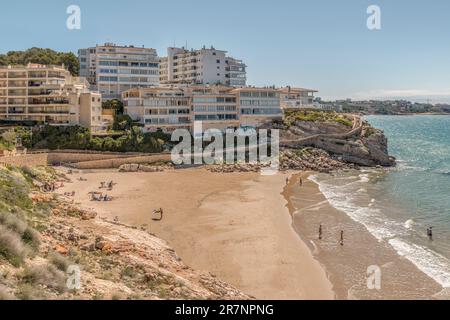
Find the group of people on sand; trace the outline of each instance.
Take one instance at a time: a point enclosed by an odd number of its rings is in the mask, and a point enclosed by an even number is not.
[[[108,202],[113,200],[112,197],[108,196],[108,194],[106,194],[95,192],[91,192],[91,201],[97,201],[102,202],[100,201]]]
[[[112,190],[114,185],[116,184],[112,181],[108,182],[103,182],[99,183],[101,184],[99,188],[100,189],[105,189],[105,188],[109,190]]]
[[[323,239],[323,227],[321,223],[319,226],[318,237],[318,239],[321,240]],[[344,246],[344,230],[341,230],[340,233],[340,237],[339,244],[342,246]]]
[[[104,194],[101,192],[91,192],[89,193],[91,196],[91,201],[108,202],[113,200],[113,198],[106,193]],[[106,189],[109,191],[111,191],[116,183],[114,183],[114,181],[105,182],[104,181],[100,182],[100,186],[99,189]]]
[[[73,192],[66,192],[65,191],[64,196],[70,197],[74,197],[76,193],[74,192],[76,191],[71,191]]]

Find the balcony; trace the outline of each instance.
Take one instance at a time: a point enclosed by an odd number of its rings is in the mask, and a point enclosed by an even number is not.
[[[68,105],[70,101],[66,100],[62,100],[48,99],[40,100],[34,99],[30,99],[29,101],[29,105]]]
[[[53,73],[49,72],[48,77],[49,78],[64,79],[66,78],[64,74],[58,73]]]
[[[42,109],[38,109],[38,110],[30,108],[28,112],[29,114],[33,114],[52,115],[68,115],[70,114],[70,110],[54,110]]]
[[[9,81],[8,86],[11,88],[20,88],[27,87],[27,82],[25,81]]]
[[[28,96],[44,96],[54,94],[58,95],[60,93],[55,92],[52,90],[45,90],[31,91],[31,89],[28,93]]]
[[[28,74],[28,78],[46,78],[47,76],[46,72],[29,72]]]
[[[11,96],[25,96],[27,95],[26,90],[9,90],[9,91],[8,95]]]
[[[8,104],[11,105],[24,105],[26,104],[26,100],[24,99],[10,99]]]
[[[9,114],[25,114],[25,108],[21,108],[17,109],[18,108],[12,108],[11,110],[11,107],[8,111]]]
[[[27,73],[25,72],[10,72],[8,76],[9,79],[18,79],[22,78],[23,79],[27,78]]]

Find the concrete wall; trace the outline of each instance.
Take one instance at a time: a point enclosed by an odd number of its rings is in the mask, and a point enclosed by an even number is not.
[[[0,157],[0,165],[8,165],[20,167],[27,166],[46,166],[48,163],[48,154],[46,153],[43,153],[39,154],[29,154],[12,156]]]
[[[75,163],[70,166],[79,169],[101,169],[118,168],[124,164],[140,164],[156,162],[163,161],[171,161],[171,154],[156,154],[158,155],[143,156],[124,158],[117,158],[105,160],[100,160],[81,162]]]
[[[113,154],[105,153],[107,154],[97,153],[84,153],[78,152],[80,153],[70,152],[49,152],[48,155],[48,164],[55,165],[70,163],[75,163],[80,162],[100,160],[122,158],[126,158],[132,156],[125,154]]]
[[[26,166],[66,165],[70,164],[74,168],[85,169],[119,168],[120,165],[128,163],[148,163],[160,161],[171,161],[171,154],[138,154],[116,153],[97,153],[93,152],[73,151],[68,152],[66,151],[48,151],[50,152],[34,153],[22,155],[0,157],[0,165],[9,165],[21,167]]]

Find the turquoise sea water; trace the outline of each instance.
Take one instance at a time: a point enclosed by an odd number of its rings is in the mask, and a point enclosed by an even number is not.
[[[444,287],[450,287],[450,116],[370,116],[366,119],[374,126],[383,130],[389,141],[389,153],[397,158],[398,166],[387,171],[368,169],[356,174],[342,174],[335,177],[318,176],[314,178],[332,205],[345,212],[353,219],[363,224],[378,240],[387,242],[401,255],[413,262],[417,267]],[[430,241],[427,236],[427,228],[433,226],[434,239]]]

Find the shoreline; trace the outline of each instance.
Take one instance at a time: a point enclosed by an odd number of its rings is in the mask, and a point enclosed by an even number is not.
[[[257,299],[334,299],[335,295],[325,270],[314,257],[307,243],[303,241],[294,230],[292,217],[286,205],[288,201],[284,197],[286,177],[295,175],[295,173],[279,173],[274,176],[263,176],[253,173],[240,173],[222,174],[212,173],[200,168],[169,171],[160,173],[120,173],[114,170],[100,170],[79,172],[72,174],[73,183],[65,186],[59,193],[76,191],[75,202],[85,208],[94,209],[102,217],[112,219],[116,217],[122,222],[146,228],[157,236],[167,241],[185,263],[196,270],[206,270]],[[89,201],[87,193],[94,190],[102,181],[112,180],[119,184],[109,194],[115,199],[111,202],[103,203]],[[150,220],[151,209],[164,207],[164,218],[160,223]],[[79,176],[88,181],[78,181]]]
[[[287,206],[293,217],[293,227],[298,234],[309,247],[314,256],[324,268],[333,286],[337,299],[399,299],[403,300],[424,299],[438,299],[446,296],[443,288],[406,258],[399,255],[388,243],[379,241],[360,223],[353,220],[344,212],[333,207],[320,189],[318,184],[308,178],[314,173],[296,175],[284,194],[289,198]],[[367,271],[369,266],[376,266],[380,268],[383,280],[381,290],[372,290],[367,287]],[[345,230],[345,246],[339,246],[339,238],[340,230]],[[323,227],[323,240],[318,240],[318,228],[321,223]],[[300,175],[303,179],[303,186],[299,188],[298,181]]]

